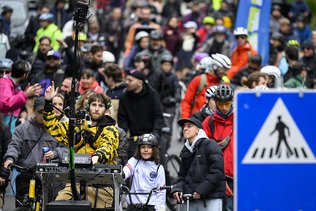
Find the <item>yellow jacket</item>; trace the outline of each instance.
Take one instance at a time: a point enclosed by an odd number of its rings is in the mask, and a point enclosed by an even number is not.
[[[119,141],[118,131],[115,125],[115,120],[108,116],[104,116],[99,122],[96,126],[88,126],[87,121],[84,121],[84,123],[81,127],[81,136],[80,140],[75,141],[74,148],[76,153],[88,153],[99,156],[99,163],[108,164],[116,164],[116,160],[118,156],[117,149],[118,149]],[[69,146],[69,142],[67,133],[68,129],[68,122],[59,122],[57,119],[52,107],[45,105],[45,109],[43,117],[44,124],[49,134],[57,140],[65,145]],[[79,127],[75,127],[75,131],[79,131]],[[96,134],[99,134],[97,138],[95,138]]]

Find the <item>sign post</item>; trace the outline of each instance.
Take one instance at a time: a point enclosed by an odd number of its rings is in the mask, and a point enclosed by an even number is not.
[[[316,91],[310,91],[304,92],[298,91],[269,91],[260,93],[253,91],[236,93],[235,144],[235,210],[240,211],[269,211],[273,210],[300,211],[311,211],[316,210],[316,198],[314,193],[316,186],[316,181],[315,177],[316,173],[316,126],[315,128],[316,114],[315,110],[316,102]]]

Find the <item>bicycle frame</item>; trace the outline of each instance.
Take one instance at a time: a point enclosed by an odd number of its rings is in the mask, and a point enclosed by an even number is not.
[[[19,200],[19,202],[21,205],[21,210],[20,208],[17,210],[34,211],[40,211],[42,210],[41,203],[41,193],[42,189],[41,184],[38,179],[37,180],[35,173],[35,169],[34,171],[28,168],[23,167],[13,164],[12,163],[9,167],[11,171],[14,168],[16,168],[18,172],[22,173],[25,172],[32,172],[32,178],[29,182],[29,188],[27,196],[26,201],[20,202]]]

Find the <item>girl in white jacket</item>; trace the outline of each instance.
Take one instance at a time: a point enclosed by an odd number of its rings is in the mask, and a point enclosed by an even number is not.
[[[152,192],[150,199],[146,207],[141,208],[136,204],[145,204],[150,194],[140,194],[143,193],[149,193],[152,189],[161,187],[165,185],[165,174],[164,167],[159,164],[160,159],[159,156],[158,143],[154,135],[150,134],[145,134],[139,138],[139,143],[135,153],[134,157],[130,158],[125,166],[124,165],[123,171],[125,179],[130,178],[131,187],[130,188],[130,198],[128,195],[127,198],[128,206],[127,211],[131,211],[146,210],[150,211],[159,210],[163,210],[165,206],[166,202],[166,190],[160,190]]]

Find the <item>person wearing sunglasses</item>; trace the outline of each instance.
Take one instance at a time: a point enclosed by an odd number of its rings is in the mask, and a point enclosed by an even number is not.
[[[249,57],[254,55],[258,55],[258,53],[247,40],[248,36],[248,30],[245,28],[241,27],[237,27],[234,31],[234,35],[236,40],[236,44],[237,44],[236,48],[233,50],[231,59],[232,61],[232,67],[228,70],[227,75],[228,78],[231,79],[244,67],[248,64]]]
[[[31,80],[31,84],[34,83],[39,83],[43,89],[41,95],[44,95],[46,89],[50,86],[51,82],[51,81],[55,81],[55,83],[57,87],[61,87],[64,78],[65,72],[63,68],[61,68],[62,59],[61,55],[58,51],[52,50],[51,50],[47,52],[45,65],[44,70],[45,71],[37,73],[34,77],[29,80]]]
[[[316,62],[315,47],[312,41],[308,40],[305,40],[303,44],[301,50],[303,57],[302,55],[301,61],[305,63],[308,71],[308,75],[306,83],[306,86],[309,88],[314,88],[316,84]]]
[[[224,171],[226,179],[226,196],[223,201],[223,211],[233,210],[233,187],[234,169],[233,171],[234,156],[233,151],[234,153],[233,144],[234,146],[233,123],[234,116],[233,107],[233,92],[232,88],[228,85],[224,84],[220,84],[216,90],[214,96],[216,108],[214,114],[208,116],[203,122],[203,129],[208,137],[216,141],[222,150],[224,159]]]
[[[249,62],[248,65],[243,68],[235,75],[231,81],[231,84],[238,87],[242,86],[243,82],[245,82],[250,74],[260,71],[262,60],[261,56],[259,55],[254,55],[249,58]]]

